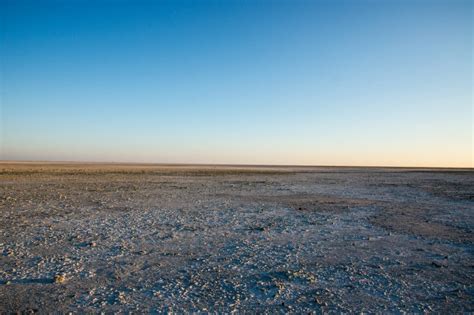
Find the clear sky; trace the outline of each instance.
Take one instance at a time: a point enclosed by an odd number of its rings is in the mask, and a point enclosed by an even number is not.
[[[192,1],[40,1],[0,0],[1,120],[1,159],[44,160],[272,164],[434,166],[454,166],[473,167],[473,74],[472,53],[473,9],[471,1]]]

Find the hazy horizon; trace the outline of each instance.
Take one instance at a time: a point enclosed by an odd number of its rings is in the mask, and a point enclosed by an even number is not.
[[[204,1],[200,2],[182,1],[69,1],[1,1],[0,6],[0,81],[0,160],[155,163],[347,166],[474,167],[472,88],[472,1]]]

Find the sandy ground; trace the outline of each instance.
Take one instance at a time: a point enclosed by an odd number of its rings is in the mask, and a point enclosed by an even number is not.
[[[225,167],[133,165],[0,163],[0,311],[78,312],[117,311],[160,312],[174,311],[221,312],[241,311],[274,313],[331,312],[417,312],[430,311],[446,313],[474,312],[474,170],[387,169],[373,168]]]

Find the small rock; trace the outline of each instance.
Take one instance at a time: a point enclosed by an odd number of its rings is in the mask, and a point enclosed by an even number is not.
[[[448,267],[448,264],[446,260],[442,260],[444,261],[434,261],[433,260],[432,265],[439,268],[444,267]]]
[[[316,303],[322,306],[326,306],[328,305],[327,302],[324,301],[318,297],[317,296],[315,300],[316,302]]]
[[[118,297],[119,301],[122,303],[124,303],[126,301],[125,294],[124,292],[119,292]]]
[[[54,280],[55,283],[62,283],[66,281],[66,278],[64,274],[57,274],[59,275],[55,275]]]

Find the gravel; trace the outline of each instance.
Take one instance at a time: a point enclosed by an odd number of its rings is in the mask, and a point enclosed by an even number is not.
[[[474,170],[306,167],[254,167],[9,163],[0,163],[0,312],[210,312],[319,313],[362,312],[375,313],[426,312],[457,313],[474,312]]]

